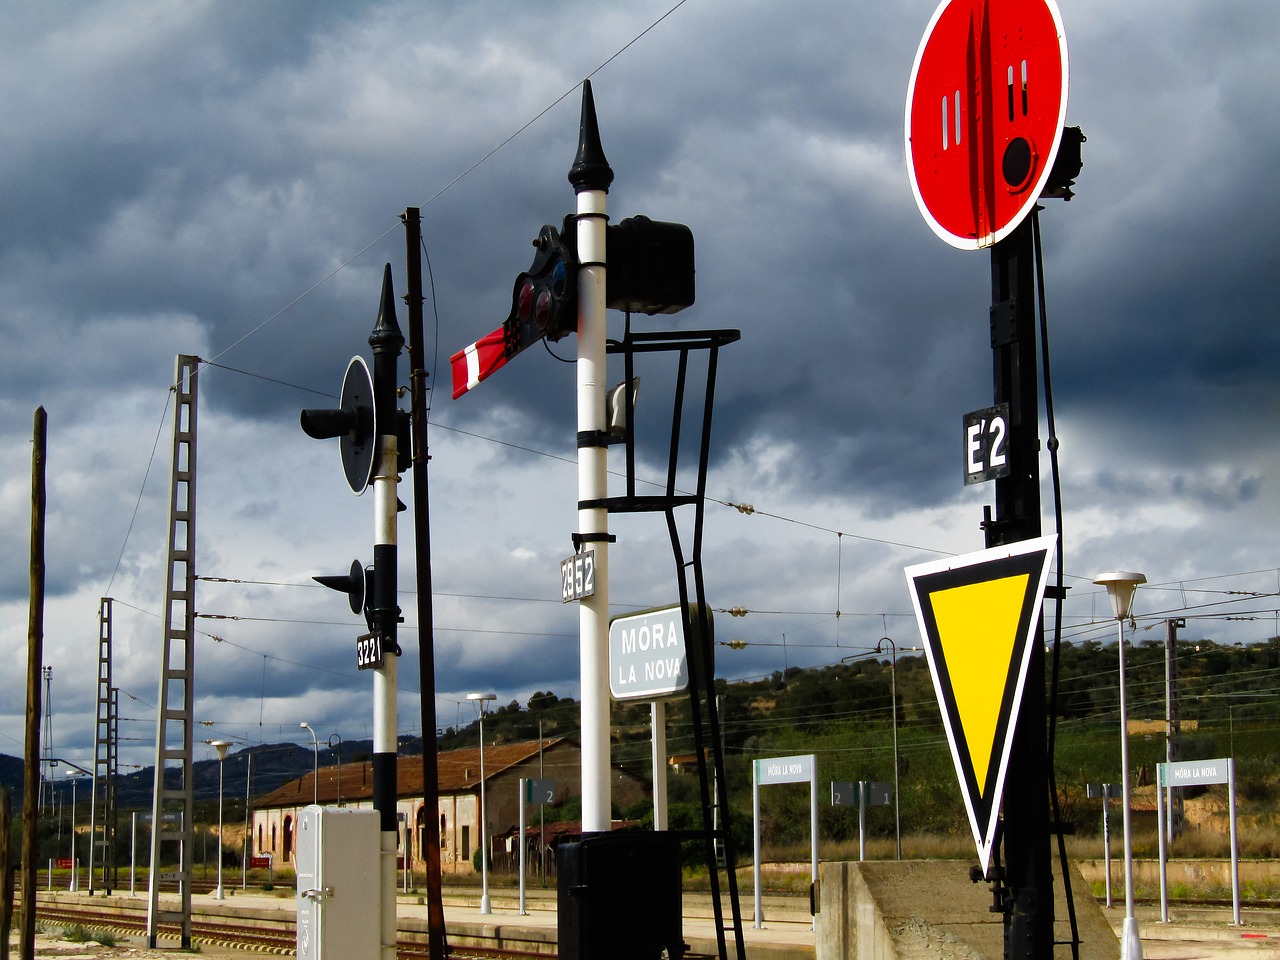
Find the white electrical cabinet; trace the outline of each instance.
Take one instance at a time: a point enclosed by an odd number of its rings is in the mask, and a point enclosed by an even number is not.
[[[373,960],[380,955],[380,906],[379,902],[380,816],[376,810],[309,806],[300,813],[296,829],[297,924],[296,939],[298,960]]]

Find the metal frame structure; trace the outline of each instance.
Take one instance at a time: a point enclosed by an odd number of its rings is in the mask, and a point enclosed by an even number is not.
[[[627,392],[627,428],[625,442],[626,494],[579,506],[603,506],[611,513],[662,512],[666,519],[678,575],[681,612],[686,637],[696,638],[697,649],[691,651],[689,695],[704,828],[700,831],[672,831],[673,836],[702,840],[708,869],[720,959],[728,960],[727,933],[732,932],[738,959],[746,956],[736,874],[736,856],[730,827],[727,787],[715,685],[711,612],[706,600],[702,561],[706,482],[719,348],[741,339],[738,329],[633,333],[628,315],[624,340],[608,342],[608,353],[623,355],[626,382],[635,379],[635,354],[674,352],[678,354],[667,475],[662,493],[651,495],[637,494],[632,395]],[[690,353],[707,350],[707,376],[702,406],[696,486],[693,493],[679,491],[677,481]],[[693,507],[692,535],[687,558],[675,512],[682,507]],[[726,927],[721,892],[721,872],[730,898],[731,924]]]

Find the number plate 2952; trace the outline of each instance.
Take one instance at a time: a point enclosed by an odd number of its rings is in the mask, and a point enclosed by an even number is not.
[[[587,550],[561,561],[562,583],[562,602],[567,602],[592,596],[595,591],[595,550]]]

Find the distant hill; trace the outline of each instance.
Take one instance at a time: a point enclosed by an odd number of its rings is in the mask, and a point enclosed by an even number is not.
[[[734,817],[750,824],[750,760],[755,757],[816,753],[823,780],[890,780],[893,776],[896,719],[903,823],[921,831],[965,831],[964,815],[925,657],[898,655],[895,674],[887,655],[812,669],[791,668],[751,681],[717,684],[731,806],[743,808]],[[1247,645],[1219,645],[1210,640],[1180,641],[1176,651],[1184,760],[1235,756],[1240,793],[1260,815],[1276,812],[1278,789],[1276,742],[1280,742],[1280,636]],[[1083,797],[1086,782],[1111,782],[1118,772],[1118,659],[1115,644],[1084,643],[1065,645],[1059,657],[1055,765],[1065,818],[1088,830],[1095,830],[1099,803]],[[1129,719],[1156,721],[1152,733],[1130,736],[1136,786],[1151,782],[1156,763],[1164,760],[1165,654],[1163,639],[1141,639],[1126,656]],[[579,703],[547,691],[497,707],[485,717],[486,738],[492,743],[578,735]],[[225,768],[225,796],[243,801],[252,753],[252,796],[258,797],[312,770],[312,748],[287,742],[258,745],[229,754]],[[614,704],[611,719],[612,762],[647,777],[650,773],[649,708],[647,703]],[[149,808],[154,778],[150,768],[121,775],[117,788],[120,811]],[[669,702],[667,741],[671,756],[693,755],[694,745],[687,700]],[[807,811],[784,809],[794,799],[782,790],[767,800],[765,814],[776,818],[778,836],[790,826],[807,830]],[[198,801],[217,801],[218,761],[195,761],[195,796]],[[468,725],[439,732],[440,751],[476,745],[478,730],[473,717]],[[0,782],[14,790],[14,807],[20,802],[21,761],[0,755]],[[673,803],[696,800],[691,779],[676,773],[669,785]],[[371,740],[342,743],[341,760],[348,763],[371,756]],[[824,809],[823,831],[835,835],[848,830],[848,816]],[[869,829],[891,829],[884,809],[870,811]],[[403,737],[400,755],[422,754],[421,738]],[[338,763],[338,751],[325,747],[318,752],[321,767]]]
[[[225,762],[224,787],[226,797],[243,798],[248,774],[252,766],[251,794],[255,797],[270,792],[285,783],[311,772],[315,760],[312,747],[286,742],[248,747],[229,753]],[[119,774],[117,781],[117,807],[122,812],[151,807],[154,786],[154,767]],[[218,800],[219,762],[215,759],[194,761],[194,797],[197,802]],[[0,754],[0,784],[11,790],[11,804],[16,813],[21,804],[24,772],[21,759]],[[342,744],[342,761],[348,763],[371,755],[372,741],[365,740]],[[318,761],[321,767],[338,763],[338,751],[326,747],[319,750]],[[401,754],[421,753],[421,738],[405,738],[401,745]],[[178,770],[170,767],[168,778],[171,785],[178,786]],[[70,792],[70,788],[59,785],[59,789]]]

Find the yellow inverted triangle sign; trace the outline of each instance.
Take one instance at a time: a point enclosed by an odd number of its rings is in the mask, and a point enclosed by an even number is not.
[[[1036,627],[1057,537],[1049,536],[910,567],[906,573],[945,728],[984,873],[987,871],[999,816],[1002,791]]]
[[[931,597],[939,638],[949,670],[958,714],[962,719],[978,788],[986,784],[988,768],[993,754],[1003,694],[1011,668],[1011,659],[1017,643],[1019,621],[1029,576],[1023,574],[939,591]]]

